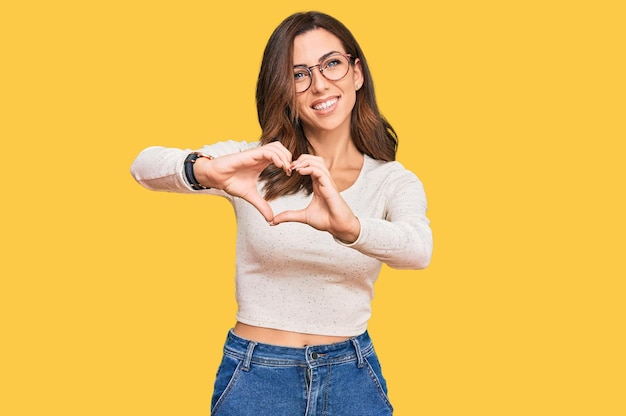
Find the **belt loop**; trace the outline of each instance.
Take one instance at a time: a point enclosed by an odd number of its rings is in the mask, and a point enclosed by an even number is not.
[[[242,370],[245,371],[249,371],[250,367],[250,363],[252,358],[253,351],[257,344],[257,342],[251,341],[249,343],[243,363]]]
[[[351,339],[351,340],[354,346],[356,352],[357,358],[357,367],[361,369],[364,365],[364,361],[360,345],[356,337],[352,338]]]

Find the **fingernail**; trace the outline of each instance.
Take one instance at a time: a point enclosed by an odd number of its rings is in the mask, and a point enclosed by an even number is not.
[[[283,162],[283,169],[287,175],[288,176],[292,175],[291,174],[291,169],[289,164],[285,162]]]

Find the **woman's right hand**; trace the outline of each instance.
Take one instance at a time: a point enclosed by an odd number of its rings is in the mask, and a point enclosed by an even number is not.
[[[221,156],[213,159],[199,158],[194,164],[194,174],[199,183],[210,188],[221,189],[233,196],[240,197],[255,206],[268,222],[272,221],[274,214],[269,204],[258,192],[258,178],[263,170],[272,163],[277,167],[283,169],[287,175],[291,174],[290,166],[292,161],[292,154],[279,142],[273,142],[266,145],[240,152]]]

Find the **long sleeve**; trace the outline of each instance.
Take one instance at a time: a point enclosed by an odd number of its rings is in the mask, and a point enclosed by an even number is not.
[[[427,204],[423,186],[418,177],[397,162],[382,162],[366,157],[361,174],[355,185],[341,193],[361,222],[361,233],[355,242],[348,244],[335,240],[338,244],[348,247],[397,269],[423,269],[430,263],[433,247],[432,234],[429,220],[426,215]],[[215,189],[195,191],[186,181],[183,168],[184,160],[191,150],[153,146],[145,149],[137,157],[131,167],[132,176],[144,187],[151,190],[185,193],[203,193],[223,196],[234,202],[232,197],[223,191]],[[215,157],[238,152],[257,146],[258,142],[249,143],[245,142],[227,141],[204,147],[197,150]]]
[[[192,189],[185,179],[183,163],[186,157],[193,150],[152,146],[141,151],[134,161],[131,167],[131,174],[139,184],[150,190],[184,193],[204,193],[226,195],[224,192],[216,190],[205,190],[197,191]],[[238,152],[257,146],[257,142],[248,143],[248,142],[227,141],[201,147],[198,151],[216,157]]]
[[[365,189],[360,189],[360,197],[354,198],[353,208],[361,223],[361,234],[355,242],[345,245],[381,261],[394,268],[401,269],[422,269],[428,266],[432,257],[433,245],[432,233],[429,220],[426,215],[427,201],[422,183],[413,173],[401,167],[400,163],[394,162],[380,166],[372,171],[367,180],[363,182]],[[383,219],[369,214],[374,211],[378,214],[382,213]]]
[[[193,191],[186,181],[183,171],[184,161],[190,150],[150,147],[141,152],[134,161],[131,171],[135,179],[146,188],[161,191],[192,193],[210,193],[227,197],[233,205],[237,221],[236,266],[235,270],[236,292],[238,307],[237,320],[250,325],[306,333],[342,336],[360,334],[366,329],[371,313],[371,301],[374,294],[374,285],[383,263],[395,268],[418,269],[426,267],[430,261],[432,250],[432,238],[429,221],[426,215],[426,200],[423,187],[418,178],[399,163],[378,161],[365,156],[364,165],[356,182],[341,194],[361,222],[361,234],[353,244],[344,244],[336,240],[330,234],[296,222],[270,226],[256,208],[241,198],[232,197],[220,190]],[[303,191],[269,201],[274,212],[302,209],[310,203],[312,196]],[[198,150],[217,157],[251,148],[255,143],[222,142]]]
[[[366,156],[360,175],[352,186],[340,193],[362,224],[360,237],[353,244],[342,244],[327,233],[301,223],[285,223],[272,227],[248,204],[235,200],[235,209],[238,221],[236,284],[239,309],[237,317],[238,321],[251,325],[300,332],[331,335],[352,335],[364,332],[371,314],[371,300],[374,295],[374,286],[383,263],[395,268],[418,269],[428,266],[432,251],[432,238],[426,212],[426,201],[422,184],[416,176],[396,162],[377,161]],[[301,192],[271,201],[274,212],[302,209],[311,202],[312,196]]]

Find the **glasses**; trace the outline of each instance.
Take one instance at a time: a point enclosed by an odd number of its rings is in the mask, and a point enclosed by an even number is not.
[[[296,93],[301,93],[306,91],[311,85],[313,76],[312,71],[313,68],[318,67],[320,73],[327,79],[331,81],[337,81],[343,79],[349,71],[351,61],[353,60],[352,56],[348,54],[335,53],[320,60],[319,64],[308,67],[304,65],[298,65],[294,66],[294,76]]]

